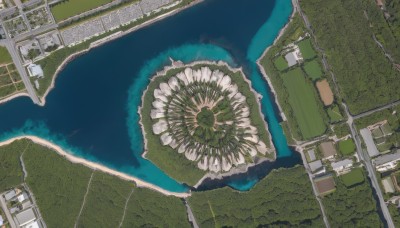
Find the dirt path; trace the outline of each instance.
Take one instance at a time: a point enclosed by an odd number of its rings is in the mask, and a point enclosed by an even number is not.
[[[126,210],[130,199],[132,194],[133,194],[134,190],[134,188],[132,188],[132,190],[128,196],[126,201],[124,209],[123,214],[121,221],[119,225],[119,227],[122,227],[122,223],[123,224],[126,213]]]
[[[87,188],[84,198],[80,211],[78,215],[75,223],[74,228],[75,228],[79,227],[77,225],[79,221],[82,211],[83,211],[86,200],[87,195],[88,195],[92,179],[95,172],[95,171],[94,169],[88,182],[88,184]]]

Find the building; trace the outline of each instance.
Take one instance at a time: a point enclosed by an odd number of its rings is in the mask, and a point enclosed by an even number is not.
[[[332,162],[331,165],[333,170],[339,175],[342,173],[349,171],[353,164],[353,161],[350,159],[346,159],[336,162]]]
[[[332,141],[327,141],[329,142],[324,142],[319,145],[319,147],[321,151],[323,154],[323,158],[329,160],[334,158],[337,153],[335,146]]]
[[[19,225],[21,227],[25,226],[35,221],[36,220],[36,216],[32,208],[25,210],[15,215],[15,220],[18,226]]]
[[[321,160],[318,160],[308,163],[310,169],[313,174],[316,171],[320,170],[323,166]]]
[[[30,77],[38,77],[40,78],[44,76],[43,70],[42,69],[40,65],[33,64],[29,64],[27,68],[29,73]]]
[[[307,151],[309,159],[310,162],[316,160],[315,152],[314,149],[309,150]]]
[[[288,64],[288,68],[289,67],[296,65],[298,62],[298,61],[302,60],[299,48],[297,46],[296,49],[294,51],[290,52],[285,55],[285,58]]]
[[[35,221],[33,222],[32,222],[25,226],[25,228],[40,228],[43,227],[39,225],[41,224],[36,221]]]
[[[4,197],[6,201],[10,201],[12,199],[16,196],[16,192],[13,188],[13,190],[11,190],[4,194]]]
[[[380,154],[375,144],[370,130],[366,128],[360,130],[360,133],[367,147],[367,150],[370,157],[374,157]]]
[[[4,220],[2,216],[0,214],[0,226],[3,226],[4,222]]]
[[[389,154],[382,155],[378,157],[373,160],[373,164],[375,165],[377,171],[381,172],[385,172],[392,169],[396,168],[397,164],[400,160],[400,149],[398,149],[397,152]]]
[[[394,185],[392,180],[391,177],[387,177],[383,179],[382,178],[382,183],[385,193],[394,193],[395,191]]]
[[[32,206],[32,202],[29,200],[26,201],[21,204],[22,211],[23,210],[24,210]]]
[[[23,194],[18,195],[17,200],[21,203],[29,198],[26,192],[21,193]]]

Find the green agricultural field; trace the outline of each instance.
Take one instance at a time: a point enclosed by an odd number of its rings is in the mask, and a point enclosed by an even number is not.
[[[21,154],[26,148],[28,144],[28,140],[20,140],[8,145],[0,147],[0,193],[10,188],[17,186],[23,182],[23,175],[22,168],[20,164],[19,158]]]
[[[345,185],[347,187],[351,187],[364,182],[364,175],[362,169],[363,168],[355,168],[350,172],[341,176],[340,177]]]
[[[320,209],[312,190],[311,184],[306,173],[303,166],[298,166],[293,168],[275,170],[254,186],[251,190],[244,192],[240,192],[227,187],[201,192],[193,192],[191,197],[188,200],[190,206],[200,227],[324,227]]]
[[[26,181],[35,196],[37,203],[45,222],[48,227],[73,227],[78,216],[92,171],[92,170],[84,166],[77,164],[73,164],[52,150],[42,146],[32,143],[23,155],[23,159],[28,175]]]
[[[340,151],[342,155],[347,156],[353,155],[356,149],[356,146],[351,138],[348,139],[343,141],[340,141],[339,144],[339,151]]]
[[[12,59],[7,49],[7,48],[0,46],[0,65],[3,64],[9,63],[12,62]]]
[[[56,21],[57,22],[59,22],[63,20],[73,16],[98,7],[105,4],[112,2],[112,0],[84,0],[86,1],[78,0],[66,0],[59,3],[58,3],[51,7],[51,11],[53,14]]]
[[[338,106],[336,105],[330,107],[326,110],[329,117],[331,123],[335,123],[340,121],[343,120],[343,116],[341,114]]]
[[[320,102],[316,97],[314,92],[314,88],[311,84],[307,82],[303,73],[299,67],[282,75],[282,77],[286,90],[289,95],[289,103],[293,110],[295,118],[299,126],[300,130],[302,134],[305,139],[309,139],[318,136],[322,134],[326,131],[326,126],[323,119],[322,114],[322,109],[317,102]]]
[[[321,67],[318,62],[317,60],[312,60],[314,61],[307,62],[303,65],[305,66],[303,67],[307,75],[314,81],[320,79],[323,74]]]
[[[133,189],[134,185],[133,183],[118,178],[101,172],[95,172],[90,185],[90,189],[86,199],[85,205],[79,220],[78,227],[118,227],[123,216],[124,207],[129,196]]]
[[[285,60],[283,56],[279,56],[274,62],[275,67],[280,71],[284,70],[288,68],[288,64],[286,60]]]
[[[133,193],[128,203],[125,218],[121,227],[131,228],[129,227],[175,227],[180,228],[191,227],[188,221],[184,203],[181,199],[171,196],[166,196],[160,193],[148,189],[140,188],[136,188]]]
[[[316,53],[312,46],[311,41],[310,39],[307,39],[300,41],[298,44],[299,47],[301,52],[304,59],[311,59],[315,57],[316,55]]]

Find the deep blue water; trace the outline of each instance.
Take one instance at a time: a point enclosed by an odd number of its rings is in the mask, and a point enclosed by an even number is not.
[[[292,9],[291,0],[208,0],[171,17],[95,49],[69,63],[56,80],[56,88],[48,95],[45,107],[37,107],[27,98],[19,98],[0,106],[0,133],[0,141],[17,135],[32,134],[54,142],[73,154],[95,161],[155,184],[165,189],[177,192],[187,191],[187,188],[170,178],[150,162],[140,157],[143,151],[143,138],[138,123],[137,109],[140,104],[140,98],[154,71],[169,63],[168,57],[187,62],[195,60],[223,60],[236,67],[242,66],[252,82],[254,88],[263,95],[262,108],[267,120],[279,158],[292,159],[292,152],[288,147],[271,101],[269,89],[258,70],[255,61],[267,46],[269,46],[287,21]],[[261,177],[250,174],[244,178],[225,183],[239,189],[249,189]]]

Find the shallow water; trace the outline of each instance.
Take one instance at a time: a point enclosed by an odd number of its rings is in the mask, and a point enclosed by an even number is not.
[[[143,139],[138,122],[137,108],[140,104],[140,98],[154,71],[169,63],[168,57],[187,62],[195,60],[223,60],[236,67],[243,66],[246,73],[252,81],[254,88],[263,95],[262,108],[268,122],[279,157],[286,157],[292,155],[278,121],[267,85],[257,69],[255,61],[267,46],[271,44],[279,31],[287,21],[292,9],[290,0],[208,0],[178,14],[95,49],[69,63],[56,80],[56,88],[48,95],[45,108],[36,106],[27,98],[19,98],[0,106],[0,140],[26,134],[33,134],[53,142],[75,155],[97,162],[137,177],[171,191],[180,192],[187,191],[187,187],[183,186],[166,175],[149,161],[141,158],[143,150]],[[228,184],[239,189],[248,189],[260,178],[255,175]]]

